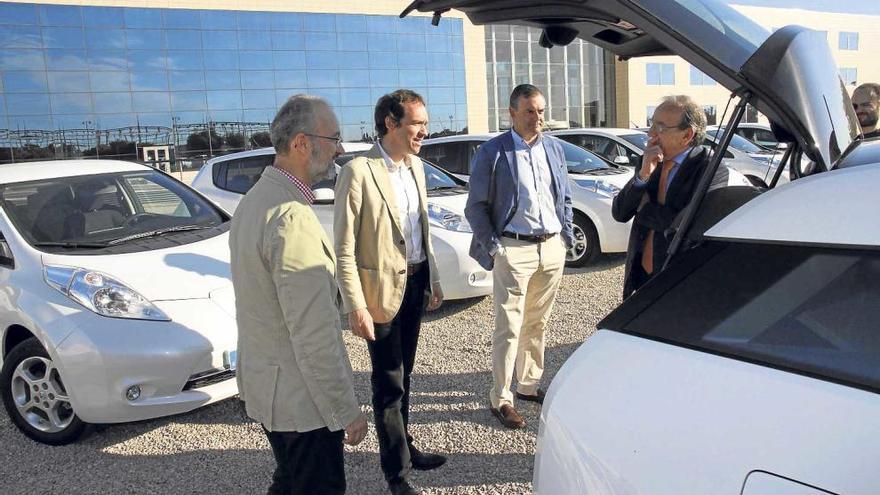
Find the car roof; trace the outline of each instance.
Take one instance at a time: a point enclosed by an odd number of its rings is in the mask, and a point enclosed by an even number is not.
[[[803,178],[770,190],[751,200],[720,221],[705,233],[707,238],[748,241],[766,241],[791,244],[801,244],[842,247],[880,247],[880,228],[871,228],[877,225],[876,212],[876,184],[880,183],[880,165],[865,166],[841,169]],[[820,207],[815,206],[817,198],[825,198]]]
[[[262,148],[233,153],[212,158],[207,163],[207,165],[212,165],[219,162],[255,156],[274,155],[275,151],[274,147],[265,147]],[[373,143],[353,142],[342,142],[343,149],[346,153],[366,151],[372,148]]]
[[[0,184],[8,184],[12,183],[87,175],[131,171],[156,170],[151,167],[139,163],[116,160],[79,159],[77,160],[60,160],[6,164],[0,166]]]
[[[469,134],[463,134],[439,137],[435,138],[425,139],[422,144],[435,144],[462,141],[487,141],[501,134],[501,132],[495,132],[491,133]]]
[[[558,130],[548,131],[548,134],[553,135],[566,135],[589,134],[594,134],[615,136],[619,136],[635,134],[643,134],[645,132],[637,129],[623,128],[590,127],[592,128],[574,128]]]

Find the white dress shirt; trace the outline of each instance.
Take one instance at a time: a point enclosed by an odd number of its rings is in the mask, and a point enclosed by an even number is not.
[[[400,162],[395,163],[385,151],[379,142],[376,143],[385,161],[389,174],[391,184],[395,194],[398,211],[398,220],[403,229],[407,263],[412,264],[420,263],[426,259],[423,247],[422,229],[420,223],[421,219],[419,194],[408,155]]]

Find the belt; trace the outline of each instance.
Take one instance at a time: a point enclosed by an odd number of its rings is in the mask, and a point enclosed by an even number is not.
[[[532,235],[513,233],[504,231],[501,236],[518,240],[535,243],[540,243],[545,241],[557,235],[556,233],[551,233]]]
[[[406,272],[408,277],[416,274],[420,272],[423,267],[427,264],[427,260],[421,262],[413,264],[408,264]]]

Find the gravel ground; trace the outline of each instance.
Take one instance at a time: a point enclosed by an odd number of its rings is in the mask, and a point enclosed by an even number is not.
[[[68,494],[152,494],[265,493],[275,463],[259,425],[248,420],[236,398],[186,414],[144,422],[104,427],[74,446],[50,447],[32,442],[17,431],[4,413],[0,412],[0,476],[3,494],[63,493]],[[450,461],[439,470],[413,473],[413,481],[429,494],[530,494],[540,407],[530,403],[516,404],[528,423],[527,428],[515,431],[504,429],[488,410],[490,336],[495,316],[491,298],[448,302],[424,321],[412,387],[411,429],[420,449],[446,454]],[[591,334],[597,322],[619,303],[623,274],[623,255],[603,256],[591,268],[566,271],[548,328],[545,385],[550,381],[567,357]],[[376,436],[373,427],[363,443],[346,451],[346,472],[350,495],[388,493],[380,471]],[[365,344],[350,334],[345,335],[355,373],[357,394],[369,416],[369,361]]]

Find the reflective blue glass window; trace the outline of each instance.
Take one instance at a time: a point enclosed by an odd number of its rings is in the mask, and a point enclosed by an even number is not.
[[[126,28],[162,28],[162,19],[161,10],[157,9],[135,8],[126,8],[124,11],[124,20]]]
[[[232,11],[212,10],[201,10],[202,26],[203,29],[221,30],[232,30],[237,29],[236,13]]]
[[[427,35],[426,38],[426,51],[430,53],[446,53],[450,51],[449,42],[449,37],[442,35]]]
[[[132,71],[130,76],[132,91],[167,91],[169,87],[167,72],[161,71],[150,71],[146,72],[140,71]]]
[[[466,83],[466,75],[464,71],[453,71],[454,82],[455,86],[459,86],[464,87]]]
[[[361,87],[358,88],[340,89],[341,96],[341,100],[340,104],[343,106],[347,106],[370,105],[374,103],[370,99],[370,93],[368,89]],[[368,120],[372,121],[372,117]]]
[[[184,92],[171,92],[171,98],[172,110],[175,111],[187,111],[185,110],[194,111],[198,110],[203,111],[206,109],[206,93],[203,91],[186,91]]]
[[[467,100],[466,93],[466,88],[463,86],[458,86],[454,88],[455,96],[455,100],[456,104],[466,104]],[[466,110],[459,115],[466,118]]]
[[[201,17],[200,12],[196,10],[178,9],[166,9],[164,12],[164,27],[171,29],[196,30],[201,28]]]
[[[155,112],[164,111],[166,112],[170,110],[170,101],[169,94],[165,92],[136,92],[132,94],[132,103],[134,112]]]
[[[440,67],[446,67],[449,65],[449,61],[448,54],[444,53],[428,53],[423,56],[425,61],[425,65],[424,67],[428,69]]]
[[[130,112],[122,113],[116,113],[112,113],[97,115],[96,120],[100,129],[115,129],[124,127],[133,126],[136,124],[136,116]],[[107,136],[101,136],[101,142],[106,143]]]
[[[110,7],[88,7],[83,12],[83,24],[88,27],[123,27],[124,23],[124,16],[122,8]]]
[[[43,43],[46,48],[64,48],[75,49],[84,47],[84,38],[82,28],[64,27],[43,27],[42,30]]]
[[[339,32],[337,36],[338,49],[346,51],[353,50],[364,50],[367,46],[367,34],[363,33],[359,33]]]
[[[13,115],[10,111],[8,119],[10,129],[48,129],[52,127],[51,125],[49,116],[45,114],[39,115],[25,115],[19,116]]]
[[[30,92],[43,92],[48,91],[48,86],[46,76],[46,72],[42,71],[22,71],[10,72],[8,71],[3,73],[3,90],[7,93]]]
[[[204,68],[203,59],[203,52],[200,50],[175,50],[167,52],[168,68],[170,70],[200,70]]]
[[[50,95],[51,106],[53,114],[79,114],[91,112],[91,99],[89,93],[59,93]]]
[[[237,50],[238,48],[237,31],[220,31],[210,30],[202,32],[202,47],[206,50]]]
[[[306,71],[298,70],[293,71],[275,71],[275,88],[303,88],[307,86],[307,80]]]
[[[88,68],[95,71],[112,70],[124,70],[128,68],[128,62],[125,50],[88,50]]]
[[[427,78],[427,74],[425,70],[401,70],[399,74],[400,78],[400,85],[404,87],[421,86],[426,86],[428,83]]]
[[[178,118],[180,124],[203,123],[207,122],[206,116],[205,112],[198,112],[178,111],[172,110],[172,115]],[[181,140],[185,140],[185,135],[181,136]]]
[[[310,70],[307,74],[309,88],[331,88],[339,87],[338,70]]]
[[[11,116],[16,115],[49,114],[49,97],[45,92],[40,94],[19,94],[12,98],[7,98],[7,113]]]
[[[386,16],[368,15],[366,17],[367,31],[371,33],[396,33],[398,27],[399,19],[392,16]]]
[[[239,31],[239,47],[243,49],[258,50],[268,50],[272,48],[272,45],[269,31]]]
[[[234,52],[210,50],[203,51],[204,66],[206,70],[237,70],[239,67],[237,54]]]
[[[212,110],[230,110],[241,109],[241,91],[237,90],[232,91],[208,91],[207,94],[208,107]]]
[[[244,121],[241,110],[225,110],[219,111],[209,110],[209,119],[214,122],[237,122]]]
[[[431,87],[427,96],[428,100],[432,105],[437,104],[455,104],[455,99],[453,88],[443,88]]]
[[[392,51],[396,50],[396,34],[378,33],[370,33],[368,36],[368,51]]]
[[[449,54],[453,70],[464,70],[465,67],[464,62],[464,57],[463,52],[455,52]]]
[[[112,113],[131,112],[131,93],[92,93],[92,102],[95,113]]]
[[[205,73],[206,88],[210,90],[238,89],[241,87],[240,72],[238,71],[209,71]]]
[[[422,34],[400,34],[396,36],[397,50],[404,52],[426,52],[426,37]]]
[[[204,72],[200,70],[198,71],[169,71],[169,75],[171,83],[171,88],[173,91],[192,90],[205,90],[205,85]]]
[[[276,108],[275,101],[275,94],[274,90],[242,90],[242,96],[243,108],[247,109],[270,108]]]
[[[454,86],[454,77],[452,72],[447,70],[437,71],[428,70],[427,74],[428,80],[428,85],[436,87],[439,86]]]
[[[274,71],[241,71],[241,88],[250,90],[265,89],[275,89],[275,84],[274,80],[275,76]]]
[[[311,88],[307,91],[309,93],[322,98],[326,100],[331,106],[335,107],[339,107],[339,89],[333,88]]]
[[[242,113],[242,119],[247,122],[270,122],[274,117],[275,109],[256,109],[252,110],[244,110]]]
[[[430,120],[439,124],[443,128],[450,128],[450,121],[449,117],[452,116],[455,120],[455,105],[449,104],[434,103],[430,95],[431,90],[429,90],[428,101],[428,111],[431,116]]]
[[[279,107],[288,99],[292,96],[298,94],[307,94],[310,92],[303,87],[301,88],[291,88],[279,89],[275,91],[276,97],[276,101]]]
[[[379,86],[371,85],[370,92],[370,100],[375,102],[384,95],[389,93],[397,89],[396,87],[386,86]],[[413,88],[407,88],[413,90]],[[423,94],[422,92],[418,94]]]
[[[162,49],[165,47],[164,38],[164,32],[161,30],[139,29],[126,29],[126,35],[127,47],[130,49]]]
[[[396,54],[397,58],[397,66],[401,69],[424,69],[427,67],[425,54],[421,53],[401,52]]]
[[[398,70],[392,70],[374,69],[369,71],[370,77],[370,82],[372,85],[391,86],[399,86]]]
[[[39,7],[41,24],[45,26],[82,26],[81,8],[78,6],[52,5],[43,5]]]
[[[338,59],[336,58],[335,53],[308,51],[306,54],[306,62],[308,70],[315,69],[333,69],[337,68]]]
[[[286,13],[272,13],[270,23],[271,21],[271,29],[275,30],[298,31],[302,31],[302,18],[301,14],[284,12]]]
[[[42,48],[42,38],[40,28],[36,26],[0,26],[0,46],[7,48]]]
[[[397,58],[397,54],[394,52],[387,52],[371,51],[369,54],[369,65],[371,68],[398,69]]]
[[[85,50],[69,50],[51,49],[46,51],[46,66],[51,70],[86,70],[88,67],[86,54]]]
[[[367,72],[363,70],[339,70],[339,86],[345,88],[351,88],[364,87],[366,83]]]
[[[140,71],[150,69],[165,70],[167,66],[166,61],[167,58],[164,52],[158,52],[151,50],[129,50],[127,53],[129,61],[129,65],[131,69]]]
[[[5,3],[0,3],[0,24],[21,25],[35,25],[39,24],[39,20],[37,6],[33,4]]]
[[[273,31],[271,34],[271,38],[272,48],[276,50],[303,50],[305,47],[304,37],[303,33],[286,31]]]
[[[49,91],[56,93],[77,93],[81,92],[86,93],[90,91],[89,78],[89,72],[68,71],[60,72],[49,71],[46,76],[49,81]]]
[[[255,51],[241,50],[238,52],[239,56],[239,65],[242,70],[271,70],[273,67],[273,52],[269,51]]]
[[[409,16],[397,21],[398,25],[398,29],[400,33],[415,33],[422,34],[429,29],[437,29],[429,25],[429,20],[427,17],[415,16]],[[445,23],[449,19],[443,19],[441,23]]]
[[[238,14],[238,28],[241,30],[251,30],[268,31],[271,27],[271,16],[274,15],[267,12],[250,12],[240,11]]]
[[[68,115],[52,115],[52,128],[64,130],[67,129],[77,129],[82,128],[85,126],[81,123],[85,121],[90,121],[94,122],[96,120],[94,115],[88,112]],[[90,98],[86,95],[80,95],[85,96],[90,105]]]
[[[168,30],[165,32],[167,48],[170,50],[189,49],[202,49],[202,37],[200,31],[190,30]]]
[[[140,113],[134,117],[141,126],[171,126],[172,122],[171,115],[167,110],[164,112],[158,112]]]
[[[336,110],[341,114],[340,119],[340,123],[344,125],[360,125],[361,122],[372,122],[374,107],[372,106],[341,106]]]
[[[126,49],[126,42],[125,31],[121,29],[114,29],[100,28],[98,29],[89,29],[85,30],[86,42],[86,46],[91,49]]]
[[[366,32],[366,19],[364,15],[338,14],[335,19],[336,25],[335,31],[342,33],[357,33]]]
[[[464,45],[463,36],[451,36],[449,42],[450,40],[450,52],[457,53],[463,53],[464,49]]]
[[[91,91],[105,92],[130,91],[129,73],[126,71],[108,71],[104,72],[96,72],[90,74],[91,84]]]
[[[337,52],[338,61],[338,65],[340,68],[351,69],[367,69],[369,66],[369,57],[368,52]]]
[[[319,32],[317,33],[309,33],[306,38],[306,48],[309,50],[337,50],[337,45],[336,41],[337,35],[334,33],[327,33]]]
[[[335,23],[335,16],[330,14],[302,14],[303,20],[303,31],[310,32],[335,32],[336,28]]]

